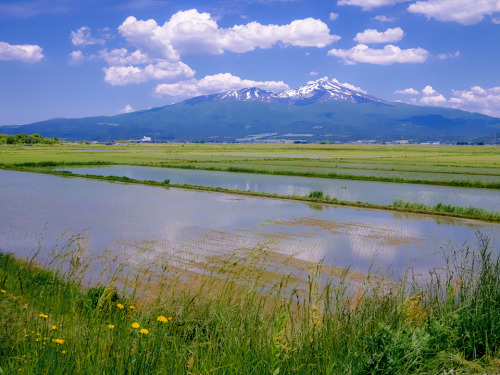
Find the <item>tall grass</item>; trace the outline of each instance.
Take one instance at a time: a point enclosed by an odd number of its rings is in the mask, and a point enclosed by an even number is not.
[[[146,267],[148,271],[128,278],[113,271],[108,284],[87,289],[82,283],[82,275],[90,270],[81,256],[82,241],[74,241],[57,253],[58,271],[43,269],[32,262],[18,260],[7,254],[0,254],[0,372],[35,374],[204,374],[208,373],[229,374],[367,374],[474,373],[500,370],[500,260],[486,239],[479,235],[478,247],[447,250],[445,266],[433,270],[420,282],[414,281],[410,272],[398,281],[372,275],[353,279],[350,270],[325,276],[325,266],[310,264],[304,267],[304,277],[299,280],[290,273],[280,273],[275,266],[277,257],[264,249],[232,254],[226,258],[214,258],[205,264],[196,263],[200,273],[179,270],[177,265],[164,263]],[[293,260],[281,270],[298,262]]]

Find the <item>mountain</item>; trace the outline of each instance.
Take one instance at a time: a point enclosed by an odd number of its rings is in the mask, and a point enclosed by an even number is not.
[[[389,141],[405,139],[416,141],[440,140],[453,142],[457,141],[492,140],[495,133],[500,133],[500,119],[480,114],[447,108],[417,106],[391,102],[376,98],[351,85],[329,80],[325,77],[295,89],[277,93],[256,88],[248,88],[216,94],[195,97],[176,104],[125,114],[74,119],[53,119],[20,126],[4,126],[0,128],[0,133],[13,134],[21,132],[32,133],[69,140],[83,140],[140,139],[144,136],[149,136],[156,140],[182,141],[187,140],[258,142],[299,141],[315,142],[323,140],[344,142],[356,140],[366,140]]]

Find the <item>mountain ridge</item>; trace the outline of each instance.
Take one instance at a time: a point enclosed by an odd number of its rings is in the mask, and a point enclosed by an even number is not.
[[[324,77],[300,87],[277,93],[254,87],[195,97],[175,104],[124,114],[71,119],[53,119],[20,126],[3,126],[0,131],[9,134],[24,132],[38,133],[44,136],[73,140],[137,139],[147,135],[162,141],[191,141],[196,140],[229,142],[242,141],[268,142],[297,141],[317,142],[322,140],[342,142],[364,139],[383,141],[406,139],[417,141],[437,140],[450,141],[468,141],[492,137],[500,131],[500,118],[448,108],[415,106],[408,104],[387,101],[369,95],[359,88]]]

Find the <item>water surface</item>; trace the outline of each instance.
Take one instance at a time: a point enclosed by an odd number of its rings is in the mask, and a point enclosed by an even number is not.
[[[281,254],[290,255],[303,260],[347,267],[367,273],[372,266],[399,271],[411,265],[417,273],[441,263],[443,249],[475,244],[478,230],[491,238],[492,246],[497,250],[500,239],[500,225],[467,220],[326,205],[170,188],[117,183],[78,178],[68,178],[42,174],[0,170],[0,209],[1,215],[0,236],[0,248],[23,258],[36,249],[43,256],[48,256],[59,235],[69,229],[75,232],[85,230],[89,238],[89,250],[97,255],[111,247],[125,255],[129,264],[136,264],[162,256],[176,254],[179,258],[188,260],[245,248],[264,247]]]
[[[100,167],[80,167],[62,168],[80,174],[88,174],[122,176],[140,180],[150,180],[163,181],[170,178],[170,183],[177,184],[188,184],[220,187],[239,190],[304,196],[315,190],[323,191],[325,195],[345,201],[355,202],[360,201],[374,204],[387,205],[391,204],[398,199],[409,202],[416,202],[428,205],[435,205],[439,203],[461,206],[472,206],[482,208],[489,211],[500,211],[500,191],[496,190],[413,184],[402,184],[367,181],[345,180],[288,176],[283,176],[241,173],[165,168],[119,165]]]

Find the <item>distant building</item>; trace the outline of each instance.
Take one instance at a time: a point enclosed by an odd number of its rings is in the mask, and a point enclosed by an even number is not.
[[[144,136],[141,140],[142,143],[150,142],[152,141],[151,137]]]

